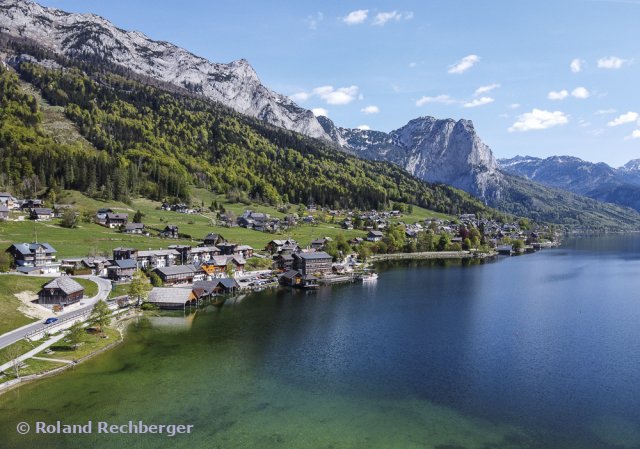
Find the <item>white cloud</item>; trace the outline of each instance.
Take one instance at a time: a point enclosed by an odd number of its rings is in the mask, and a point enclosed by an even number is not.
[[[463,104],[465,105],[462,105],[466,108],[471,108],[480,106],[488,104],[494,102],[494,99],[490,97],[480,97],[482,98],[477,98],[469,102]]]
[[[382,26],[391,20],[395,21],[399,21],[402,19],[407,20],[411,20],[414,16],[413,12],[398,13],[396,10],[389,12],[381,12],[376,15],[373,22],[373,25]]]
[[[417,63],[415,62],[411,62],[408,64],[409,68],[415,68],[417,65]]]
[[[379,107],[374,105],[370,105],[363,108],[360,111],[365,114],[374,114],[379,112]]]
[[[633,131],[630,137],[633,139],[637,139],[640,138],[640,129],[637,129]]]
[[[588,98],[591,94],[590,93],[586,88],[582,87],[576,87],[571,93],[572,96],[579,99],[584,99]]]
[[[324,86],[313,90],[318,95],[329,104],[336,105],[343,105],[351,102],[358,96],[358,87],[354,85],[340,88],[334,90],[332,86]]]
[[[323,108],[314,108],[311,110],[316,117],[321,116],[329,117],[328,111],[327,109]]]
[[[306,101],[310,98],[310,94],[306,92],[298,92],[291,95],[290,96],[291,100],[295,102],[302,102]]]
[[[457,101],[453,99],[448,95],[439,95],[434,97],[428,96],[424,96],[416,101],[416,106],[422,106],[426,104],[432,103],[436,103],[449,104],[456,103]]]
[[[351,12],[346,16],[342,18],[342,21],[348,25],[355,25],[363,23],[367,18],[368,14],[368,10],[356,10]]]
[[[399,21],[401,19],[402,15],[398,13],[396,12],[398,11],[393,11],[389,12],[381,12],[376,15],[374,20],[373,25],[377,25],[381,26],[385,24],[387,22],[391,20]]]
[[[548,99],[553,100],[562,100],[568,97],[569,96],[569,92],[568,91],[563,89],[564,90],[558,91],[552,91],[548,93]]]
[[[365,124],[357,126],[357,129],[362,130],[369,130],[371,129],[369,125],[363,125]]]
[[[598,115],[605,115],[612,114],[616,112],[616,109],[611,108],[607,109],[598,110],[593,114]]]
[[[597,64],[598,68],[607,69],[619,69],[629,61],[615,56],[611,56],[609,57],[605,57],[598,60]]]
[[[476,89],[474,93],[474,96],[478,96],[482,94],[487,93],[495,89],[500,87],[501,85],[497,83],[493,83],[493,84],[482,86]]]
[[[573,73],[577,73],[581,71],[583,67],[584,61],[580,59],[576,58],[572,60],[570,64],[570,68]]]
[[[449,68],[448,73],[453,74],[461,74],[463,73],[472,67],[480,60],[479,56],[473,54],[470,55],[466,56],[456,63]]]
[[[630,110],[629,112],[620,115],[613,120],[607,123],[608,126],[612,127],[634,122],[639,119],[639,114]]]
[[[509,109],[516,109],[520,108],[521,105],[517,103],[512,103],[514,104],[508,105]]]
[[[308,27],[311,30],[316,30],[318,26],[319,23],[323,21],[325,15],[321,12],[319,12],[315,14],[317,15],[311,15],[307,17],[307,21]]]
[[[517,120],[508,130],[510,132],[523,132],[533,130],[541,130],[568,123],[568,117],[562,111],[552,111],[554,112],[534,108],[531,112],[525,113],[519,116]]]
[[[353,85],[348,87],[335,88],[330,85],[315,87],[310,93],[306,92],[298,92],[290,96],[291,100],[303,102],[308,100],[313,97],[319,97],[328,104],[335,105],[341,105],[348,104],[357,98],[361,98],[361,94],[358,93],[358,86]]]

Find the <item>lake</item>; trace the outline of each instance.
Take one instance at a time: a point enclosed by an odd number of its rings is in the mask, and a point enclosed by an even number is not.
[[[569,240],[561,247],[519,257],[503,257],[484,263],[428,261],[379,265],[379,281],[368,285],[359,283],[323,288],[315,292],[280,290],[250,294],[219,309],[209,307],[187,318],[175,316],[142,319],[131,325],[125,343],[59,376],[29,384],[0,396],[0,447],[5,448],[325,448],[544,449],[640,448],[640,236],[634,235]],[[118,424],[141,420],[150,424],[193,424],[193,433],[182,435],[18,435],[15,429],[18,421],[75,424],[103,421]]]

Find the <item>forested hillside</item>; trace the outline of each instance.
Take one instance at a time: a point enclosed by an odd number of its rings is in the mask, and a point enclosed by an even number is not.
[[[202,186],[220,193],[239,189],[255,199],[273,204],[309,202],[332,206],[362,208],[384,208],[394,201],[408,202],[450,214],[461,211],[493,213],[469,195],[448,186],[427,184],[414,178],[391,164],[360,160],[316,140],[276,128],[238,114],[217,104],[148,85],[85,62],[82,67],[55,68],[55,64],[44,65],[24,60],[15,66],[22,78],[35,86],[52,105],[64,106],[66,114],[97,150],[90,151],[79,146],[57,144],[40,129],[40,114],[33,98],[23,93],[11,69],[2,69],[2,139],[0,150],[2,156],[1,185],[25,190],[35,184],[80,190],[94,196],[124,200],[139,195],[159,199],[171,196],[188,200],[191,186]]]

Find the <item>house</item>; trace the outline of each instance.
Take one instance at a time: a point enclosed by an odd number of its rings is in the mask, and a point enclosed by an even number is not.
[[[380,231],[372,230],[368,232],[366,239],[371,242],[376,242],[381,241],[384,236],[384,234]]]
[[[213,257],[221,255],[221,251],[218,247],[214,246],[200,246],[191,249],[190,254],[190,263],[199,264],[206,262]]]
[[[0,220],[7,220],[9,216],[9,208],[6,203],[0,203]]]
[[[114,260],[107,268],[107,274],[108,278],[114,281],[118,282],[129,281],[137,269],[137,265],[135,259],[121,259],[119,260]]]
[[[286,239],[284,240],[276,239],[272,240],[267,244],[265,249],[271,253],[271,254],[280,253],[286,248],[294,249],[295,248],[300,249],[296,241],[292,239]]]
[[[222,236],[222,235],[214,233],[210,233],[205,236],[203,243],[199,246],[215,246],[220,243],[225,243],[226,241]]]
[[[133,248],[122,247],[118,247],[113,250],[113,260],[132,259],[136,259],[137,257],[138,250]]]
[[[160,236],[163,237],[167,238],[178,239],[179,235],[178,226],[174,225],[167,225],[164,229],[164,230],[160,232]]]
[[[215,246],[220,249],[221,253],[221,255],[233,255],[235,250],[235,249],[238,245],[234,243],[228,243],[224,242],[226,243],[221,243]]]
[[[105,219],[105,225],[110,228],[118,228],[127,224],[128,222],[128,214],[114,213],[107,213]]]
[[[143,234],[145,229],[145,228],[144,224],[140,223],[126,223],[123,229],[123,232],[129,234]]]
[[[204,280],[205,274],[203,270],[192,265],[176,265],[172,266],[156,268],[152,271],[158,275],[165,285],[188,284],[192,283],[196,280]]]
[[[292,256],[294,260],[293,263],[293,269],[299,271],[303,274],[319,274],[330,273],[332,270],[332,256],[331,256],[325,252],[319,251],[320,252],[298,253],[294,253]]]
[[[227,277],[227,266],[229,266],[232,272],[234,277],[243,273],[246,262],[241,256],[226,255],[228,256],[217,256],[213,257],[208,261],[202,264],[201,268],[205,271],[207,275],[213,278],[218,278]]]
[[[45,221],[50,220],[53,216],[54,215],[52,209],[48,208],[32,208],[30,214],[30,218],[34,220],[41,221]]]
[[[95,222],[104,226],[106,223],[107,213],[111,213],[115,212],[111,209],[107,208],[101,208],[100,210],[99,208],[95,216]]]
[[[253,255],[253,251],[254,251],[252,247],[248,245],[239,245],[234,248],[233,253],[234,255],[238,255],[241,256],[246,259],[251,258]]]
[[[181,253],[173,249],[169,249],[165,250],[162,249],[158,250],[144,250],[138,251],[135,259],[139,268],[144,269],[150,268],[153,269],[155,268],[172,266],[182,262],[180,259]]]
[[[295,270],[290,270],[278,276],[279,283],[284,286],[288,286],[298,288],[318,288],[318,279],[316,276],[308,274],[304,274],[299,271]]]
[[[187,305],[197,305],[197,299],[191,288],[172,288],[154,287],[149,294],[147,301],[149,303],[154,304],[161,309],[174,310],[185,309]]]
[[[17,201],[10,193],[6,192],[0,192],[0,205],[2,205],[6,206],[8,210],[10,210],[14,209],[17,205]]]
[[[193,259],[192,252],[193,248],[188,245],[168,245],[168,249],[176,251],[179,253],[178,257],[176,259],[177,262],[181,264],[189,264],[193,263]]]
[[[84,258],[80,258],[62,259],[60,269],[74,275],[84,275],[88,274],[96,276],[107,276],[107,269],[110,263],[105,257],[88,257]]]
[[[352,220],[348,219],[345,219],[342,223],[342,228],[347,230],[351,230],[354,229],[354,225]]]
[[[30,210],[34,208],[41,208],[43,204],[43,201],[39,199],[24,199],[20,205],[20,209],[24,211],[25,210]]]
[[[197,281],[193,283],[193,291],[197,298],[200,299],[213,296],[213,295],[220,294],[234,293],[239,288],[239,284],[232,278],[221,278],[219,279],[215,279],[208,281]]]
[[[66,306],[80,301],[84,296],[84,287],[73,279],[67,276],[63,276],[53,280],[46,284],[38,294],[38,304],[49,306],[57,305]]]
[[[322,250],[328,242],[330,242],[332,239],[328,237],[324,237],[322,238],[316,239],[312,241],[310,245],[312,249],[318,250]]]
[[[237,223],[240,227],[244,227],[248,229],[254,229],[260,231],[264,231],[270,218],[268,214],[256,212],[250,210],[247,210],[237,219]]]
[[[294,259],[290,252],[289,254],[280,254],[274,257],[274,268],[282,272],[285,272],[293,269],[293,265]]]
[[[499,254],[504,255],[512,255],[514,251],[512,245],[500,245],[496,247],[496,250]]]
[[[58,273],[60,264],[56,260],[56,251],[52,246],[47,243],[19,243],[11,245],[6,251],[11,254],[14,260],[14,264],[17,270],[24,273],[39,274],[47,274]]]

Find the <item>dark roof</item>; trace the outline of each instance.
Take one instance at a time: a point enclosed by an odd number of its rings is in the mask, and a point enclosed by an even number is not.
[[[142,223],[129,223],[125,225],[125,229],[144,229],[144,224]]]
[[[369,231],[369,235],[377,236],[378,237],[382,237],[384,236],[383,232],[379,231],[375,231],[371,230],[373,231]]]
[[[298,257],[306,260],[325,259],[332,259],[332,256],[327,253],[323,251],[315,251],[317,252],[300,253],[296,253],[295,252],[294,257]]]
[[[193,274],[197,271],[193,265],[173,265],[175,266],[163,267],[159,267],[154,270],[155,271],[164,275],[164,276],[186,274]]]
[[[81,291],[84,291],[84,287],[77,282],[73,279],[67,276],[64,276],[54,279],[43,287],[43,289],[49,289],[56,288],[61,290],[67,295]]]
[[[118,267],[124,269],[137,268],[136,260],[132,259],[122,259],[120,260],[116,260],[115,263]]]
[[[128,214],[111,213],[107,213],[106,216],[107,219],[120,219],[127,220],[128,218]]]
[[[45,252],[50,253],[55,253],[57,252],[50,244],[46,243],[19,243],[12,245],[17,251],[24,255],[28,255],[36,251],[40,247],[44,248]]]
[[[302,273],[296,270],[290,270],[280,275],[280,277],[286,278],[288,279],[292,279],[298,276],[302,277]]]
[[[34,208],[33,211],[34,214],[39,215],[50,215],[54,212],[49,208]]]
[[[166,288],[154,287],[150,293],[147,301],[152,303],[171,304],[184,304],[190,301],[192,290],[189,288]]]

